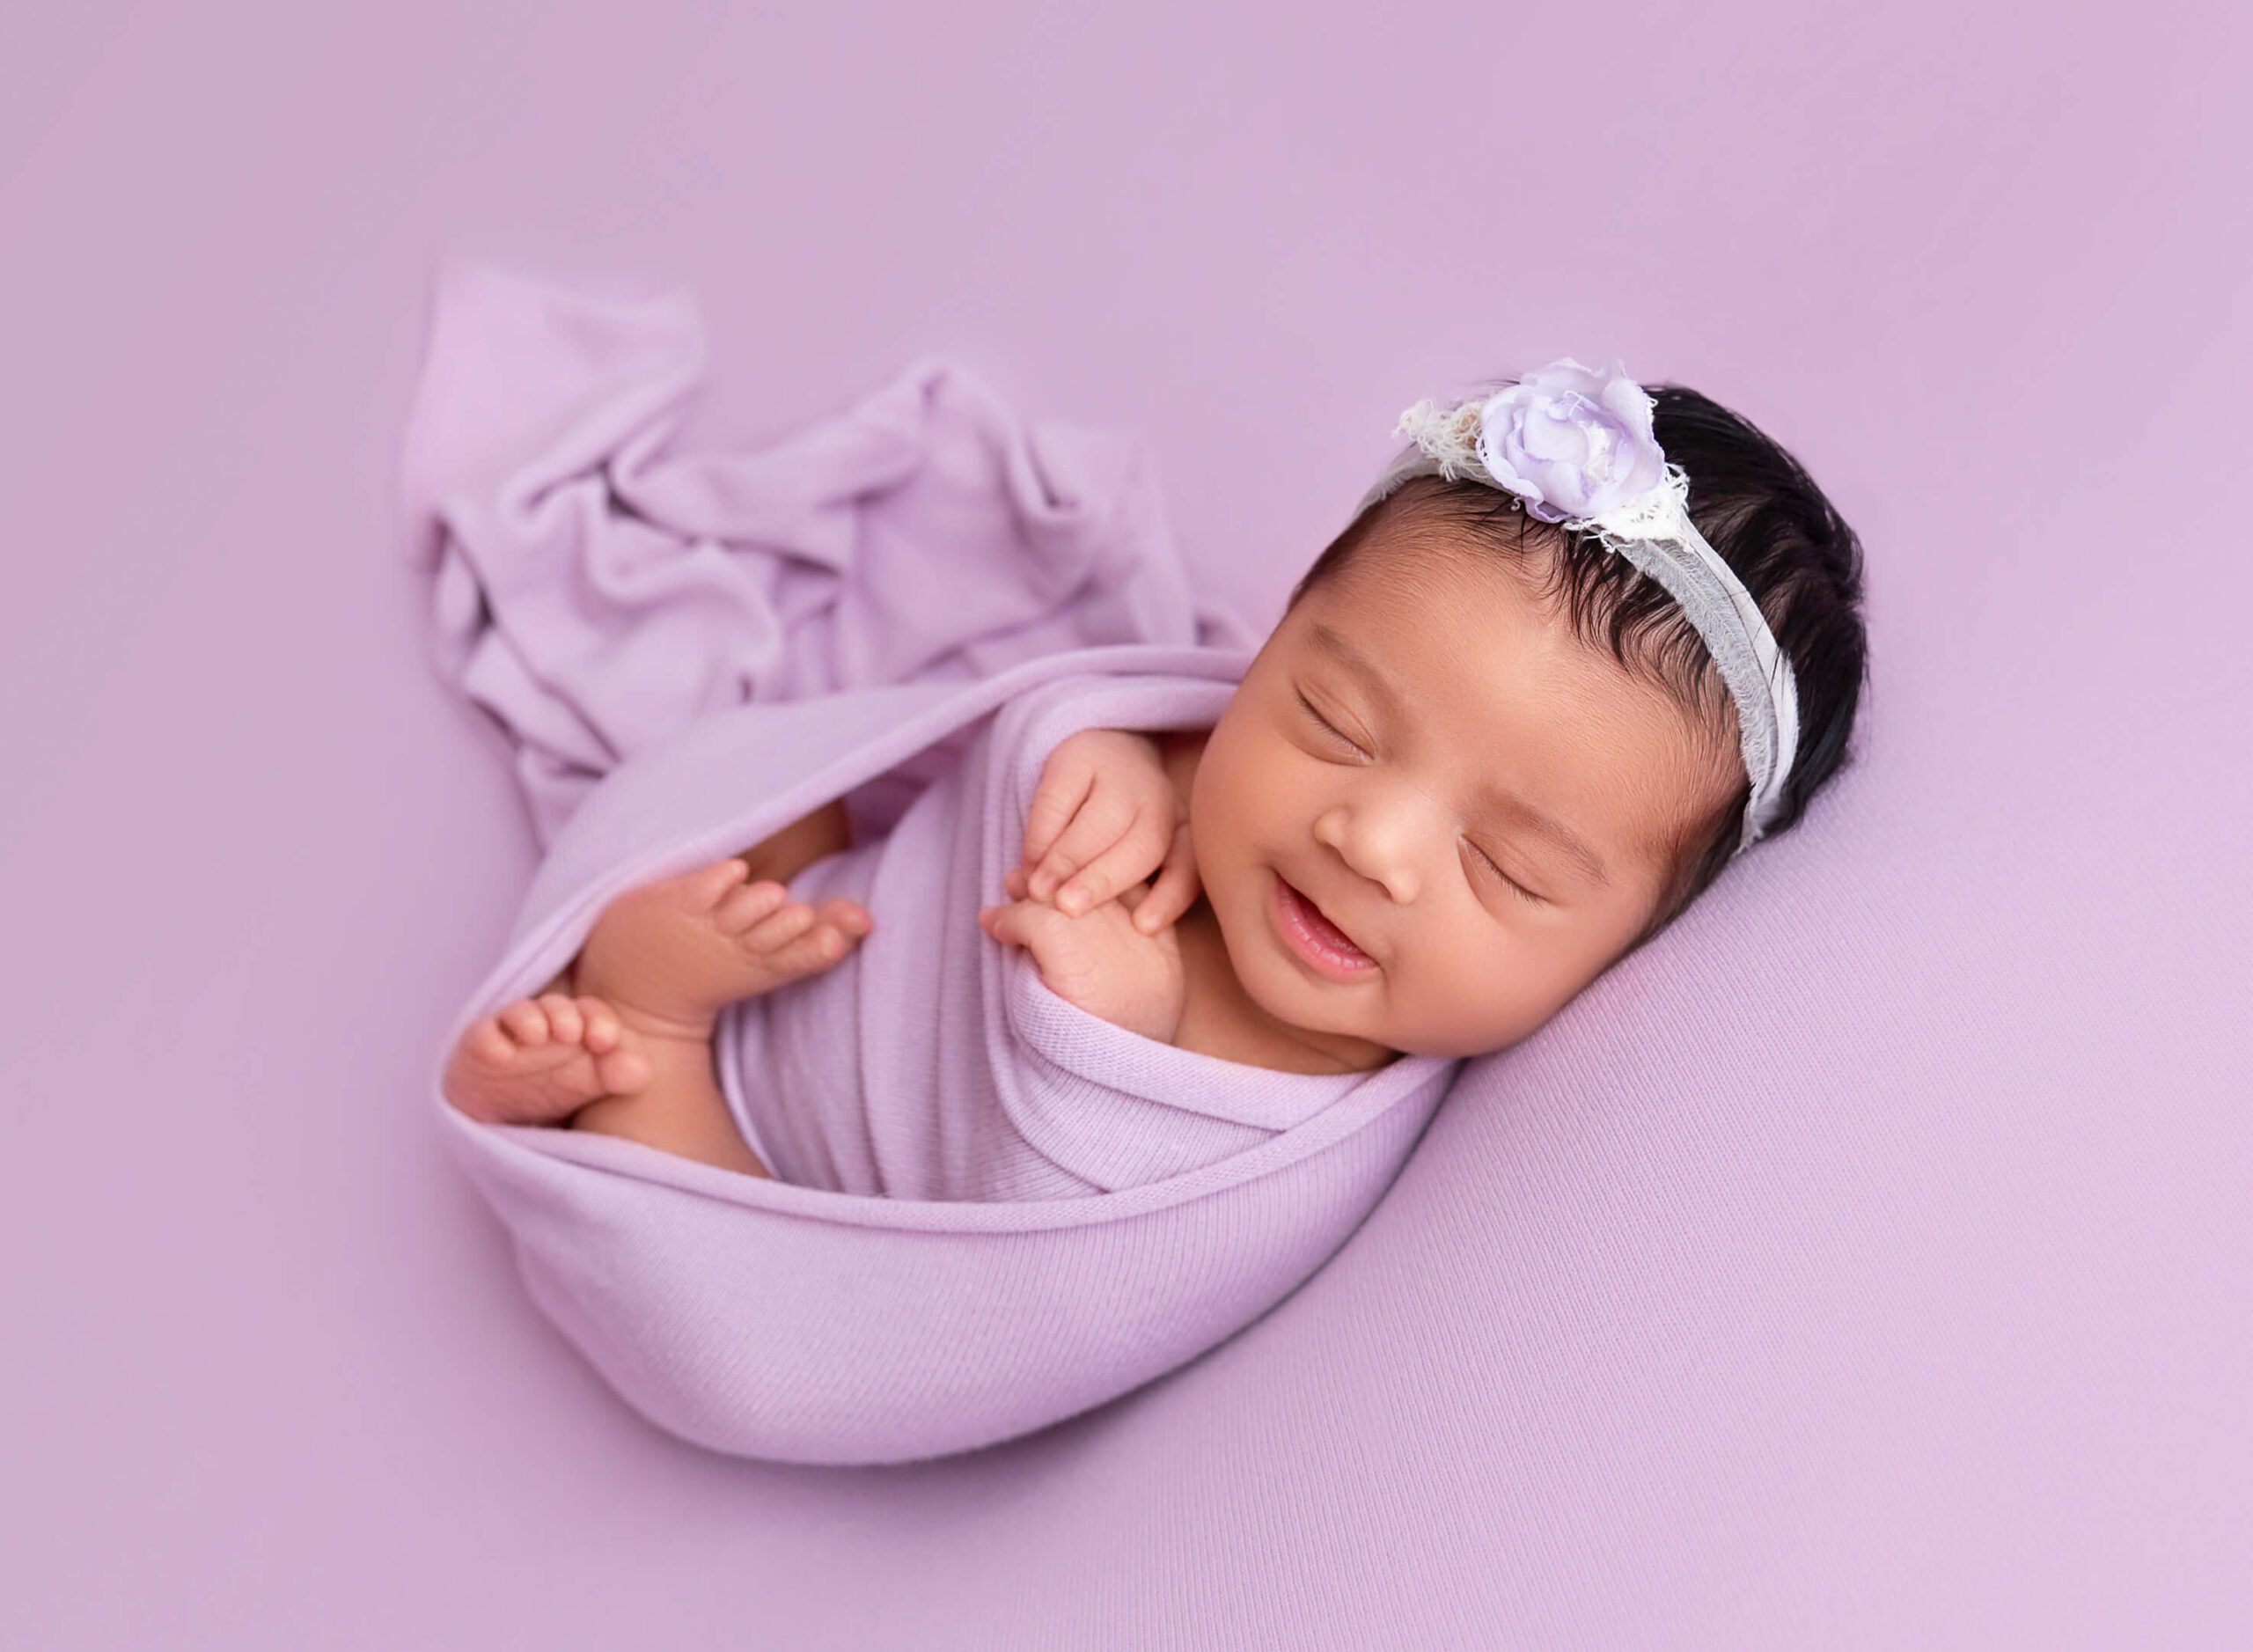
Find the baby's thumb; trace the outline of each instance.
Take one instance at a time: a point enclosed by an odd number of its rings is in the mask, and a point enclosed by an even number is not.
[[[1043,924],[1048,918],[1069,922],[1044,906],[1029,900],[1019,900],[981,909],[980,920],[987,933],[995,941],[1032,948],[1043,938]]]

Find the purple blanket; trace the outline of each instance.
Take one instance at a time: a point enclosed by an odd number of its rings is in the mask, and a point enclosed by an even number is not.
[[[1410,1056],[1372,1072],[1321,1076],[1271,1072],[1171,1047],[1104,1023],[1050,992],[1028,954],[989,942],[976,921],[1019,854],[1026,808],[1047,752],[1076,728],[1209,725],[1249,664],[1254,638],[1228,615],[1199,607],[1133,446],[1100,433],[1021,422],[958,368],[925,361],[840,415],[759,453],[685,455],[669,450],[703,361],[687,301],[600,302],[458,261],[441,269],[432,342],[407,432],[406,500],[436,576],[442,666],[506,733],[545,853],[503,954],[445,1037],[554,974],[617,892],[743,848],[832,797],[845,797],[856,841],[792,882],[800,899],[851,893],[877,914],[877,930],[833,970],[730,1008],[715,1041],[730,1107],[776,1178],[747,1178],[606,1134],[477,1124],[437,1102],[464,1164],[509,1229],[531,1295],[623,1396],[660,1426],[717,1450],[811,1464],[890,1463],[965,1450],[1035,1429],[1132,1390],[1232,1334],[1304,1281],[1348,1237],[1393,1181],[1459,1065]]]

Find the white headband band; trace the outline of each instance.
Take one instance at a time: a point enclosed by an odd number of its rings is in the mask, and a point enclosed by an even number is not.
[[[1680,605],[1705,642],[1738,711],[1741,748],[1750,786],[1737,853],[1757,842],[1774,817],[1796,752],[1798,719],[1795,677],[1751,594],[1700,533],[1688,514],[1686,474],[1665,458],[1652,431],[1650,399],[1616,361],[1601,373],[1566,357],[1494,392],[1443,408],[1423,400],[1404,412],[1395,430],[1414,442],[1364,496],[1356,516],[1416,475],[1467,476],[1519,496],[1530,515],[1596,540],[1656,581]]]

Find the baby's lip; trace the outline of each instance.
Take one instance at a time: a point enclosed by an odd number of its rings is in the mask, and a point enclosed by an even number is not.
[[[1376,955],[1351,929],[1337,920],[1329,909],[1314,895],[1296,881],[1286,877],[1285,881],[1349,941],[1375,962]]]

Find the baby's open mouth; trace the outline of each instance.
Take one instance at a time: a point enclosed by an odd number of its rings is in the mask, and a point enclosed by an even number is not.
[[[1278,873],[1273,906],[1277,927],[1295,953],[1318,973],[1338,981],[1359,979],[1377,968],[1374,959],[1321,912],[1315,903]]]

